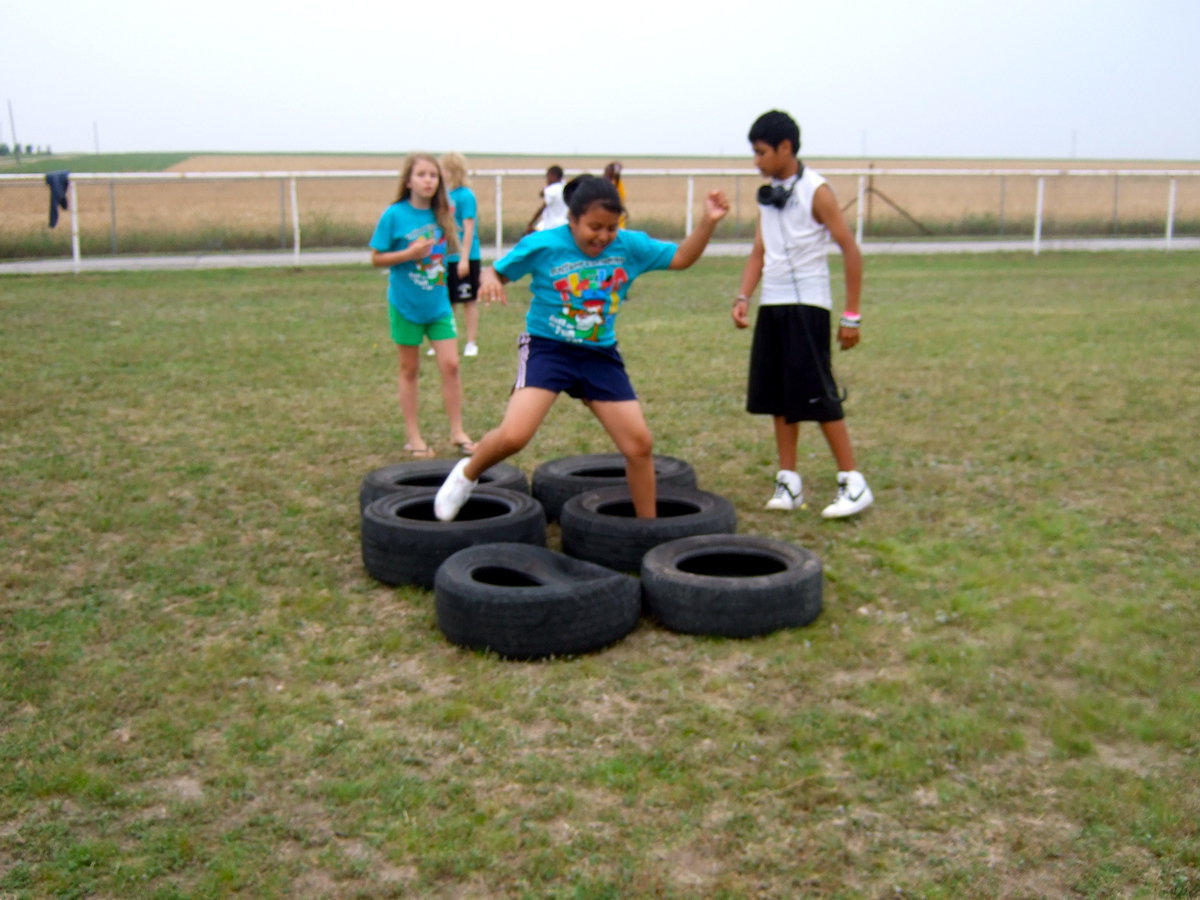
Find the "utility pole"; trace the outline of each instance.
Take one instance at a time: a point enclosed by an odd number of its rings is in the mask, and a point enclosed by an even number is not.
[[[12,136],[16,164],[20,166],[21,162],[20,155],[20,148],[15,127],[15,120],[13,114],[11,99],[7,100],[10,123],[10,129]]]

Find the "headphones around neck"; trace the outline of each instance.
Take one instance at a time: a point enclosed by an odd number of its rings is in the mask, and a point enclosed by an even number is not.
[[[782,184],[766,184],[759,187],[757,194],[757,201],[760,205],[771,206],[781,209],[787,204],[804,172],[804,167],[801,163],[799,170],[789,186],[785,189]]]

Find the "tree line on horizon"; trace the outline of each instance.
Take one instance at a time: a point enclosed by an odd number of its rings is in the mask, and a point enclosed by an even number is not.
[[[17,144],[11,146],[6,142],[0,142],[0,157],[6,157],[11,155],[18,156],[53,155],[50,146],[40,147],[30,144],[25,145]]]

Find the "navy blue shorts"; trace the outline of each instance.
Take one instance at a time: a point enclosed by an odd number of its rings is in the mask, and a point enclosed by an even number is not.
[[[636,394],[625,370],[623,361],[616,347],[604,347],[572,344],[522,333],[519,340],[518,374],[514,388],[537,387],[557,393],[565,392],[571,397],[587,401],[615,402],[637,400]]]

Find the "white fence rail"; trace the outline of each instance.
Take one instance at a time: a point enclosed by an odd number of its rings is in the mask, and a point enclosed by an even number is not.
[[[1113,214],[1115,223],[1121,179],[1152,179],[1162,182],[1163,248],[1170,250],[1175,240],[1178,190],[1179,182],[1200,183],[1200,169],[1117,168],[1113,169],[1055,168],[841,168],[822,166],[820,171],[827,179],[856,179],[855,199],[845,207],[854,206],[854,231],[859,242],[863,244],[869,212],[867,196],[875,179],[887,178],[957,179],[986,177],[1000,179],[1002,210],[1005,178],[1037,179],[1032,231],[1026,244],[1035,255],[1043,249],[1043,228],[1046,212],[1046,179],[1111,179],[1113,184]],[[125,183],[146,184],[200,182],[274,181],[280,184],[281,219],[286,196],[286,217],[290,219],[293,260],[298,265],[301,259],[302,234],[298,182],[319,180],[396,179],[396,170],[318,170],[314,171],[77,173],[70,174],[68,206],[71,235],[71,255],[76,272],[81,266],[80,229],[90,211],[80,209],[77,184],[108,184],[115,247],[115,202],[111,197],[114,185]],[[696,179],[734,179],[739,186],[742,179],[762,180],[756,171],[744,169],[716,169],[644,168],[623,170],[623,175],[632,184],[645,177],[680,179],[687,183],[684,207],[685,231],[692,231],[696,199]],[[541,169],[482,169],[471,172],[473,178],[494,180],[495,250],[501,253],[504,228],[504,182],[506,178],[543,178]],[[0,174],[0,186],[42,184],[43,174]]]

